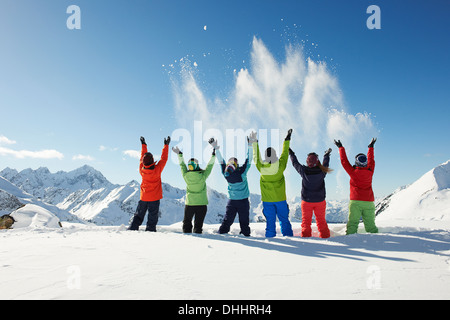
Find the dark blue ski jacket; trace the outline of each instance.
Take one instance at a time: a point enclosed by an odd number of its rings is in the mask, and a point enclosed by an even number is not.
[[[293,152],[290,152],[290,157],[293,165],[297,172],[301,175],[302,179],[302,184],[301,197],[303,201],[310,202],[320,202],[324,201],[326,197],[325,182],[326,173],[325,173],[318,167],[309,168],[308,166],[303,165],[298,162],[297,158]],[[329,166],[330,157],[329,154],[323,157],[322,165],[325,167]]]

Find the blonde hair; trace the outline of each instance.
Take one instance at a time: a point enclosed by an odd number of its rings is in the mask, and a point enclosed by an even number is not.
[[[320,161],[318,161],[318,165],[317,166],[321,169],[323,173],[330,173],[334,170],[333,169],[323,166]]]

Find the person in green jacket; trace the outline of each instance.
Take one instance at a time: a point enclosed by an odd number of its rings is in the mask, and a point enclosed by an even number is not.
[[[276,237],[276,219],[278,218],[283,236],[293,236],[293,232],[291,224],[289,220],[289,208],[286,199],[286,192],[284,172],[286,168],[289,154],[290,141],[292,132],[290,128],[284,142],[282,153],[279,160],[274,149],[270,147],[266,149],[264,163],[261,159],[256,133],[253,131],[249,138],[249,143],[253,143],[254,160],[256,167],[261,174],[260,180],[261,196],[263,204],[263,213],[266,219],[266,228],[265,237]]]
[[[197,159],[192,158],[190,159],[187,166],[184,161],[183,155],[177,146],[171,149],[178,155],[182,175],[187,185],[186,192],[184,216],[182,229],[184,233],[192,233],[192,232],[200,234],[202,233],[203,224],[207,211],[207,207],[208,203],[206,181],[213,168],[215,160],[215,150],[214,150],[205,170],[200,169]],[[194,228],[192,224],[192,220],[195,216],[194,225]]]

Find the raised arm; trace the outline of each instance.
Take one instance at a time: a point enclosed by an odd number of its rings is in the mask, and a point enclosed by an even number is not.
[[[303,167],[299,162],[295,154],[292,149],[289,148],[289,153],[292,164],[298,173],[303,177],[304,172],[304,168]]]
[[[339,139],[338,141],[334,140],[336,145],[339,149],[341,163],[346,172],[350,175],[354,172],[354,170],[353,166],[349,163],[346,153],[345,149],[342,145],[342,144]]]
[[[215,154],[213,153],[204,171],[205,180],[206,179],[207,179],[211,173],[212,170],[214,165],[215,159]]]
[[[253,154],[253,148],[251,144],[248,144],[248,148],[247,157],[245,162],[242,168],[243,168],[243,175],[246,175],[249,170],[251,166],[251,161]]]
[[[374,153],[374,145],[377,139],[375,138],[374,137],[368,147],[368,152],[367,156],[368,160],[368,168],[374,171],[375,166]]]
[[[328,168],[329,166],[330,158],[330,154],[332,150],[330,147],[327,151],[325,151],[323,158],[322,164],[323,166]]]
[[[140,171],[143,167],[143,158],[145,154],[146,153],[148,152],[147,145],[144,137],[141,136],[140,138],[141,144],[141,154],[139,166]]]
[[[156,166],[162,171],[164,168],[167,162],[168,158],[168,152],[170,140],[170,136],[166,138],[164,138],[164,145],[163,147],[160,161],[158,162]]]

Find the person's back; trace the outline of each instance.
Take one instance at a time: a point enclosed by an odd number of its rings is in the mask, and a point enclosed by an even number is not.
[[[325,176],[332,170],[328,168],[330,159],[331,147],[325,153],[323,159],[323,164],[321,164],[316,153],[313,152],[308,155],[306,160],[307,166],[300,164],[294,152],[290,148],[289,153],[293,166],[302,178],[302,183],[301,196],[302,228],[301,237],[312,237],[312,230],[311,228],[313,213],[316,218],[316,223],[321,237],[326,238],[330,237],[330,232],[326,220],[326,201]]]
[[[207,189],[206,180],[210,173],[206,173],[205,170],[199,170],[197,171],[188,171],[183,173],[183,177],[186,183],[186,199],[185,203],[188,205],[204,205],[208,204],[207,193]]]
[[[343,167],[350,177],[350,192],[349,215],[346,234],[352,234],[357,232],[360,218],[362,217],[366,232],[377,233],[378,229],[375,224],[375,214],[374,195],[372,187],[372,180],[375,167],[374,154],[374,145],[376,141],[374,137],[368,147],[368,151],[367,156],[361,153],[355,157],[355,165],[353,166],[349,163],[345,149],[339,139],[335,143],[339,149],[341,161]]]
[[[249,224],[249,218],[250,204],[248,199],[250,195],[247,178],[247,174],[251,164],[251,159],[252,147],[250,143],[248,144],[247,157],[245,163],[241,166],[239,166],[238,161],[235,157],[229,159],[227,164],[221,155],[217,141],[212,138],[208,141],[216,152],[217,157],[220,165],[222,174],[225,178],[228,184],[228,195],[229,199],[226,208],[224,218],[219,229],[220,234],[228,233],[234,221],[237,214],[239,215],[239,221],[241,229],[240,233],[249,237],[251,232]]]
[[[263,205],[263,213],[266,218],[266,237],[272,237],[276,236],[276,219],[278,218],[281,227],[281,231],[284,236],[293,236],[292,227],[289,218],[289,207],[286,201],[286,189],[284,173],[287,163],[292,129],[290,129],[283,143],[283,149],[279,160],[273,148],[267,148],[265,154],[266,159],[262,163],[258,143],[256,139],[256,134],[251,138],[253,145],[255,162],[255,166],[261,174],[260,178],[261,198]]]
[[[159,162],[150,164],[152,165],[145,166],[142,159],[147,152],[147,145],[142,143],[142,154],[139,169],[140,174],[142,178],[141,189],[141,195],[140,199],[144,201],[154,201],[162,199],[163,195],[162,188],[161,174],[167,162],[168,158],[168,145],[164,145],[161,158]]]
[[[129,226],[128,230],[138,230],[143,221],[146,214],[148,212],[146,231],[156,231],[156,227],[158,220],[160,201],[163,197],[161,174],[167,162],[168,156],[168,146],[170,142],[170,137],[164,140],[164,146],[162,152],[161,159],[157,162],[154,161],[152,154],[148,152],[147,145],[144,137],[141,137],[141,156],[139,164],[139,171],[142,178],[140,189],[140,199],[138,206]]]
[[[367,160],[367,166],[352,166],[349,162],[346,154],[345,147],[339,148],[341,162],[343,167],[350,176],[350,200],[370,201],[374,201],[374,195],[372,187],[372,183],[375,166],[374,155],[374,147],[368,147]]]
[[[260,155],[259,147],[258,143],[254,143],[253,148],[254,149],[255,165],[258,170],[261,174],[260,178],[260,182],[262,201],[269,202],[277,202],[286,200],[286,190],[284,172],[286,168],[287,164],[290,140],[285,140],[283,144],[283,150],[279,159],[271,154],[268,157],[266,149],[266,159],[272,157],[273,160],[262,162]],[[269,152],[274,153],[273,149]]]
[[[192,158],[190,159],[187,166],[184,161],[183,154],[178,147],[171,148],[178,156],[180,166],[182,175],[186,183],[186,188],[185,209],[183,221],[183,232],[186,233],[202,233],[203,222],[206,215],[208,202],[206,180],[212,171],[215,159],[215,154],[214,150],[205,170],[200,169],[197,159]],[[192,220],[195,216],[194,227],[193,229]]]

